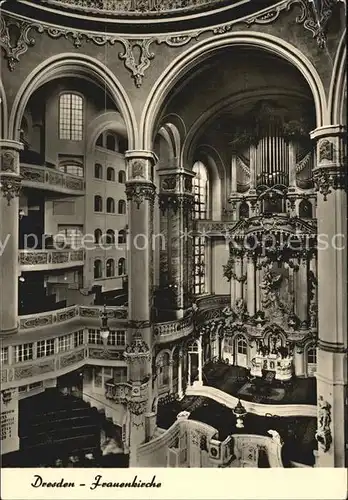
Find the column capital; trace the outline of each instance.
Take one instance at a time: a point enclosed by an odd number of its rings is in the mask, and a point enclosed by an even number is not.
[[[313,178],[317,191],[323,195],[324,202],[329,194],[334,190],[347,190],[347,185],[345,171],[347,158],[346,127],[342,125],[333,125],[318,128],[311,132],[311,138],[317,141],[316,165],[313,170]]]

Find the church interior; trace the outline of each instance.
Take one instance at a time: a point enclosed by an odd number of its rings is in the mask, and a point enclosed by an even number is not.
[[[347,330],[347,201],[345,0],[228,1],[220,0],[80,0],[19,0],[1,5],[0,140],[0,330],[1,352],[1,456],[3,467],[285,467],[348,467]]]

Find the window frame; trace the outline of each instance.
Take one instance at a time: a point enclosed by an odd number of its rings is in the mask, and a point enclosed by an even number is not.
[[[71,91],[64,91],[59,94],[58,101],[58,134],[59,140],[65,140],[77,142],[83,141],[84,137],[85,129],[85,100],[84,95],[76,91],[69,90]],[[72,97],[75,96],[81,99],[81,133],[79,134],[79,138],[72,138],[73,134],[73,121],[72,116],[73,114]],[[71,100],[70,105],[69,130],[69,137],[63,137],[62,128],[62,106],[61,101],[64,96],[70,96]]]

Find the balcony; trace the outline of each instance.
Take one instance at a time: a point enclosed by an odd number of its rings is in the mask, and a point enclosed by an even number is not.
[[[83,178],[64,173],[52,168],[22,163],[21,162],[20,171],[22,178],[22,186],[30,188],[41,189],[71,195],[83,195],[85,191],[85,183]]]
[[[164,343],[174,341],[185,337],[192,333],[194,327],[192,315],[181,319],[168,322],[161,323],[155,324],[154,329],[157,343]]]
[[[84,306],[74,305],[58,310],[41,313],[37,313],[20,317],[20,330],[29,330],[49,327],[57,324],[62,325],[72,322],[73,325],[82,328],[90,326],[93,327],[100,323],[100,316],[102,308],[93,306]],[[127,309],[123,307],[111,307],[107,309],[110,328],[116,323],[125,322],[127,319]]]
[[[69,268],[83,266],[84,264],[85,255],[83,250],[19,250],[19,263],[21,272],[40,271],[44,271]]]

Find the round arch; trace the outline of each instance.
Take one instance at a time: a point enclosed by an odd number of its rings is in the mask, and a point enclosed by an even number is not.
[[[87,151],[91,152],[94,151],[95,144],[100,134],[101,134],[107,130],[111,130],[123,137],[127,139],[127,130],[126,125],[120,113],[112,111],[100,114],[102,115],[96,117],[88,124],[86,138],[87,136]]]
[[[227,33],[210,40],[205,40],[192,47],[177,57],[162,74],[157,80],[145,104],[140,123],[140,129],[142,133],[140,140],[142,149],[151,149],[153,132],[155,122],[165,98],[173,87],[186,72],[218,50],[230,46],[246,46],[261,49],[274,54],[288,61],[302,73],[312,92],[316,111],[316,126],[320,127],[328,124],[327,102],[324,87],[319,75],[314,67],[304,54],[291,44],[273,35],[241,31],[233,33]]]
[[[99,61],[89,56],[80,54],[68,53],[64,53],[51,57],[36,67],[27,77],[22,84],[17,94],[12,107],[9,120],[9,137],[14,140],[18,139],[20,122],[23,113],[29,99],[33,92],[45,83],[54,79],[64,76],[79,76],[91,80],[100,84],[109,92],[111,97],[118,106],[126,124],[127,133],[130,149],[134,148],[138,141],[138,130],[135,115],[130,101],[124,89],[116,77],[109,68]]]
[[[341,37],[336,55],[331,79],[328,102],[329,111],[331,124],[336,125],[343,124],[344,113],[347,113],[344,109],[344,93],[347,81],[346,78],[346,59],[347,55],[346,40],[346,29]]]

